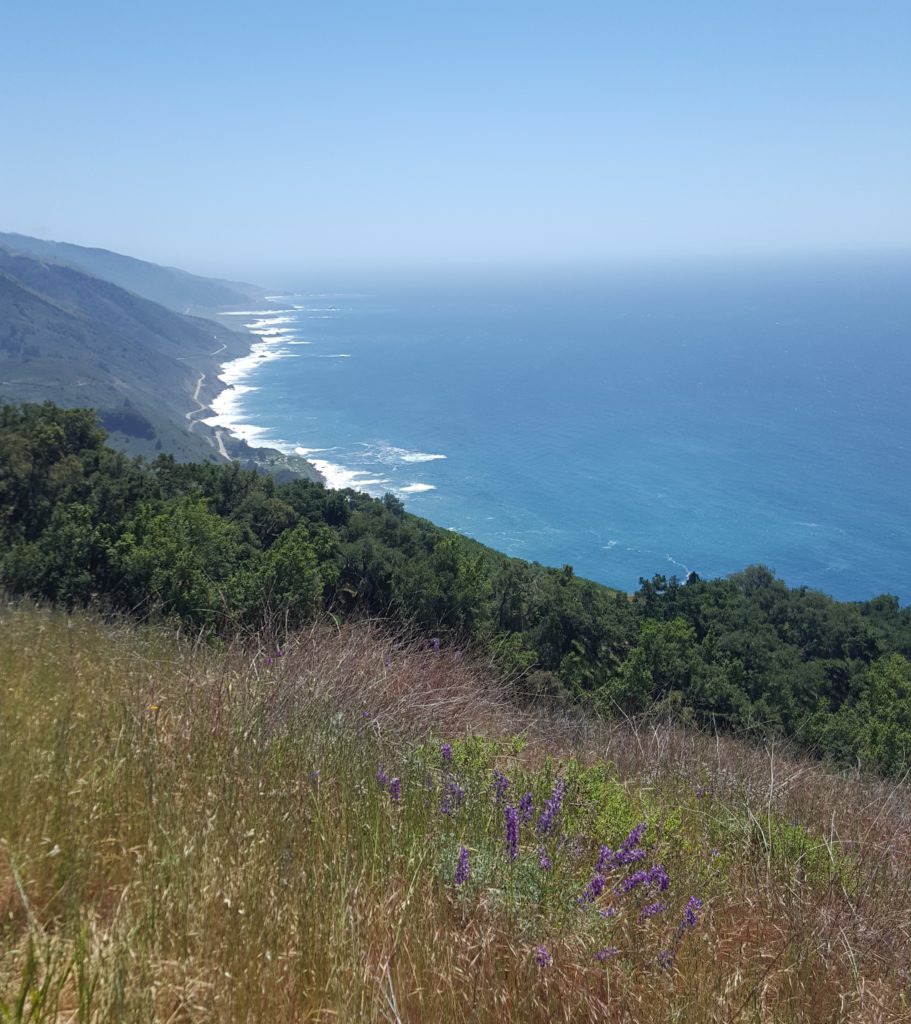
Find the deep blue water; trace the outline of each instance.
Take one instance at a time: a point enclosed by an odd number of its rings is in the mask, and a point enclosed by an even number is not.
[[[552,565],[571,564],[578,573],[630,591],[654,572],[718,576],[761,561],[792,585],[809,585],[846,600],[887,592],[911,599],[911,421],[908,400],[911,360],[911,260],[892,258],[618,273],[573,280],[537,278],[296,296],[291,302],[304,306],[280,326],[308,345],[283,345],[246,380],[258,389],[242,396],[239,420],[265,429],[263,437],[311,450],[335,479],[357,481],[371,493],[398,492],[411,511],[512,554]]]

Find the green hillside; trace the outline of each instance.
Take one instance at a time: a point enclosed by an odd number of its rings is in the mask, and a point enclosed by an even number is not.
[[[181,460],[228,461],[231,457],[251,466],[267,468],[285,477],[304,476],[316,479],[319,475],[302,459],[264,448],[257,450],[202,422],[209,404],[223,387],[217,378],[221,362],[248,353],[252,337],[207,319],[177,314],[152,301],[65,264],[35,258],[0,248],[0,400],[22,402],[52,401],[63,407],[94,407],[107,430],[113,445],[129,453],[152,457],[163,451]]]
[[[180,464],[165,456],[150,465],[131,461],[107,448],[90,411],[65,411],[49,406],[0,407],[0,588],[71,606],[88,604],[177,620],[211,637],[275,625],[302,626],[327,613],[339,620],[378,615],[419,628],[429,644],[461,644],[480,651],[513,680],[517,700],[558,699],[609,717],[632,715],[660,706],[682,720],[730,733],[785,739],[835,763],[900,776],[911,764],[911,611],[887,595],[866,602],[839,602],[808,588],[788,588],[763,566],[752,566],[726,579],[677,581],[656,575],[630,597],[578,577],[568,565],[558,570],[513,559],[412,515],[391,495],[380,501],[352,491],[331,491],[303,479],[284,484],[234,465]]]

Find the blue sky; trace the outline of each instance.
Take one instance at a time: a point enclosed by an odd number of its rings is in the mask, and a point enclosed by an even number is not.
[[[244,3],[15,0],[0,8],[0,58],[4,83],[0,114],[0,228],[116,249],[205,272],[287,283],[305,275],[436,268],[541,266],[762,253],[911,249],[911,2],[743,2],[457,3]]]

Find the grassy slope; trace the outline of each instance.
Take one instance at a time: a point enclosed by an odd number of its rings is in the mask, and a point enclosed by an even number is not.
[[[216,651],[158,632],[23,608],[0,609],[0,993],[9,1019],[44,1021],[552,1021],[871,1021],[908,1019],[909,915],[907,790],[827,775],[820,767],[652,724],[614,726],[514,710],[487,669],[459,652],[426,650],[367,625],[315,629],[276,644],[261,642]],[[538,812],[558,777],[568,781],[558,832],[542,840],[554,869],[542,871],[534,823],[522,826],[518,860],[505,856],[503,814],[491,789],[495,766],[510,778],[509,801],[530,790]],[[604,893],[592,904],[579,904],[604,842],[613,849],[643,820],[645,860],[609,871]],[[631,872],[661,862],[671,879],[667,892],[612,892]],[[688,896],[704,899],[697,927],[677,933]],[[439,807],[454,779],[466,791],[463,805],[448,816]],[[379,764],[402,782],[400,803],[375,781]],[[469,851],[470,879],[454,885],[455,858],[462,843]],[[453,765],[445,769],[439,748],[441,740],[453,741]],[[668,908],[644,921],[641,910],[658,899]],[[592,953],[610,946],[619,951],[601,964]],[[554,963],[535,962],[542,945]]]

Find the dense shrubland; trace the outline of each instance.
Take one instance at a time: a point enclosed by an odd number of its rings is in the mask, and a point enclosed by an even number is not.
[[[765,737],[784,736],[837,763],[899,776],[911,761],[911,613],[889,595],[858,603],[838,602],[807,588],[790,589],[760,565],[720,580],[652,578],[631,597],[577,577],[568,566],[558,571],[512,559],[406,513],[394,496],[378,500],[350,491],[333,492],[306,481],[277,484],[272,478],[231,466],[179,464],[167,456],[145,464],[107,449],[92,412],[43,406],[0,407],[0,585],[9,595],[27,595],[68,607],[87,606],[179,620],[188,629],[229,637],[277,624],[293,629],[327,614],[338,620],[374,615],[412,624],[431,642],[486,651],[513,681],[513,696],[527,701],[550,697],[614,716],[659,706],[699,725]]]

